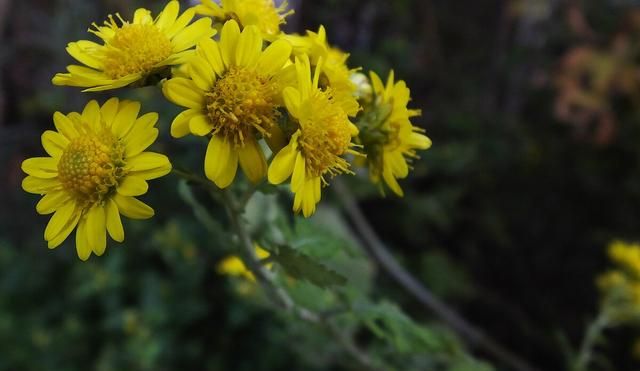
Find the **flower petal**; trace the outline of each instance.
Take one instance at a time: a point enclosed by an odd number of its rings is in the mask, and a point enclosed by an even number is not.
[[[208,134],[213,130],[213,126],[206,115],[202,114],[198,114],[193,116],[189,122],[190,132],[195,135],[200,136],[204,136]]]
[[[50,240],[61,232],[72,217],[76,209],[76,203],[72,201],[65,204],[65,205],[57,209],[49,221],[45,229],[44,234],[44,239],[48,241]]]
[[[293,140],[292,142],[279,151],[272,160],[268,170],[268,181],[272,184],[280,184],[290,177],[293,171],[297,153],[294,146]]]
[[[236,49],[235,60],[236,65],[249,67],[254,66],[257,62],[262,50],[262,43],[263,41],[259,29],[255,26],[246,26],[239,37]]]
[[[53,116],[54,123],[56,130],[67,138],[72,139],[78,136],[78,132],[73,123],[67,116],[59,112],[55,112]]]
[[[211,90],[215,82],[215,75],[211,68],[209,64],[204,58],[198,56],[194,56],[190,61],[189,65],[189,69],[190,77],[199,88],[205,91]]]
[[[227,187],[234,179],[237,169],[237,152],[233,151],[229,142],[225,139],[217,135],[213,135],[210,141],[206,151],[204,167],[205,173],[208,179],[212,180],[218,187],[223,188]]]
[[[188,108],[202,108],[204,105],[204,91],[196,86],[193,81],[185,78],[172,78],[164,83],[162,87],[163,92],[166,98],[176,104]]]
[[[89,210],[86,217],[86,230],[89,243],[94,253],[99,256],[103,254],[106,248],[106,228],[105,211],[103,207],[96,205]]]
[[[24,172],[30,175],[45,179],[54,178],[58,176],[58,171],[57,167],[58,163],[58,159],[50,157],[33,157],[35,158],[30,158],[23,161],[21,167]]]
[[[155,24],[160,30],[164,30],[169,28],[174,24],[179,13],[180,6],[178,1],[170,1],[165,7],[162,11],[157,20]]]
[[[74,229],[77,225],[80,218],[82,214],[79,210],[76,210],[71,217],[67,222],[62,228],[58,234],[51,239],[47,241],[48,248],[53,249],[57,247],[64,242]]]
[[[41,138],[42,144],[45,150],[50,156],[55,157],[60,157],[66,147],[69,143],[69,141],[66,137],[59,133],[51,130],[48,130],[43,133]]]
[[[40,200],[36,206],[36,210],[39,214],[43,215],[50,214],[54,212],[59,208],[63,206],[70,200],[71,196],[67,191],[63,190],[59,190],[45,194],[43,198]]]
[[[125,156],[128,158],[134,157],[142,152],[155,142],[159,134],[159,130],[155,128],[149,129],[140,128],[136,130],[133,130],[130,134],[125,140],[126,145],[125,148]]]
[[[113,198],[121,214],[129,218],[134,219],[146,219],[150,218],[154,215],[154,211],[152,208],[141,201],[133,197],[116,194]]]
[[[240,36],[240,30],[238,25],[235,20],[228,20],[224,25],[221,32],[220,40],[219,44],[222,57],[226,67],[230,67],[235,65],[235,52],[237,43]]]
[[[53,190],[60,189],[62,185],[57,178],[44,179],[33,176],[28,176],[23,179],[22,184],[22,188],[27,192],[35,194],[43,194]]]
[[[289,60],[292,49],[290,43],[284,40],[277,40],[267,47],[260,56],[257,63],[257,70],[266,75],[271,75],[283,67],[285,63]]]
[[[141,106],[139,102],[131,101],[124,101],[120,103],[119,110],[113,120],[112,125],[112,132],[119,138],[123,138],[132,128],[137,118],[140,111]]]
[[[207,18],[202,18],[185,28],[175,35],[171,41],[173,48],[173,52],[179,52],[185,50],[194,46],[199,40],[212,37],[217,32],[211,28],[211,18],[205,17]]]
[[[245,145],[239,149],[239,153],[238,154],[240,166],[247,177],[251,182],[255,184],[261,181],[267,173],[267,163],[263,152],[256,140],[253,138],[245,141]]]
[[[118,193],[124,196],[138,196],[144,194],[148,191],[148,184],[143,178],[135,176],[129,176],[125,177],[123,181],[118,185],[117,190]]]
[[[102,119],[108,127],[111,127],[116,116],[118,112],[119,104],[119,99],[115,97],[108,99],[100,108]]]
[[[189,109],[183,111],[176,116],[171,125],[171,136],[175,138],[180,138],[185,136],[190,133],[190,120],[196,115],[201,114],[200,110],[194,109]]]
[[[218,43],[217,43],[211,39],[205,39],[200,41],[196,48],[196,52],[202,57],[206,60],[218,77],[225,72],[225,67],[224,63]]]
[[[165,175],[171,171],[172,166],[167,156],[158,153],[150,152],[144,152],[128,160],[127,166],[126,168],[131,174],[146,180],[154,179]]]
[[[305,182],[306,176],[306,165],[304,157],[301,152],[297,152],[294,168],[291,181],[291,189],[294,193],[298,193],[303,187]]]
[[[124,231],[117,204],[110,198],[106,203],[105,208],[106,224],[106,228],[108,232],[112,239],[118,242],[122,242],[124,239]]]
[[[81,218],[78,224],[78,227],[76,231],[76,249],[78,257],[85,262],[90,256],[92,250],[89,242],[89,238],[87,228],[86,216]]]

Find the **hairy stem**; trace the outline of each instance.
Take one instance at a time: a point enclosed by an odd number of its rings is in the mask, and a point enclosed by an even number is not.
[[[333,183],[336,193],[341,201],[346,212],[363,240],[366,252],[372,257],[374,261],[402,287],[426,307],[432,311],[462,337],[470,343],[477,345],[514,370],[521,371],[536,371],[537,369],[509,351],[472,324],[468,322],[455,311],[438,298],[403,267],[398,262],[392,255],[368,221],[348,188],[340,179],[336,179]]]
[[[594,348],[597,344],[600,337],[601,337],[602,333],[610,324],[610,319],[607,312],[603,310],[589,326],[586,331],[585,335],[581,344],[580,348],[573,370],[576,371],[587,371],[593,356]]]

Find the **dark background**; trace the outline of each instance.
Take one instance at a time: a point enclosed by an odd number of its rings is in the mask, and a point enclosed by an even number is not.
[[[635,1],[542,1],[292,0],[296,12],[285,29],[298,32],[325,24],[331,42],[351,53],[350,64],[385,75],[390,68],[412,88],[412,106],[424,112],[414,123],[425,128],[434,145],[416,161],[410,177],[401,183],[407,196],[382,198],[363,176],[349,180],[370,220],[405,266],[464,316],[542,370],[564,370],[567,351],[576,348],[586,323],[597,313],[598,298],[593,279],[606,268],[605,247],[613,239],[637,240],[640,221],[640,131],[638,90]],[[191,211],[175,193],[176,179],[170,176],[155,182],[146,200],[156,208],[156,218],[126,225],[127,240],[123,246],[111,246],[104,257],[80,264],[69,241],[54,251],[48,251],[42,237],[47,218],[35,213],[36,196],[22,192],[20,164],[24,158],[44,155],[38,139],[42,131],[52,127],[52,112],[80,110],[90,97],[74,89],[51,86],[50,78],[72,60],[63,49],[67,42],[87,38],[89,24],[119,10],[127,19],[140,4],[156,11],[164,5],[156,1],[0,0],[0,370],[116,370],[340,368],[337,363],[310,363],[309,351],[291,346],[299,334],[241,294],[214,270],[215,263],[229,252],[227,247],[215,245],[193,221]],[[147,101],[145,111],[159,110],[163,135],[155,149],[198,164],[202,150],[194,141],[168,138],[168,125],[176,110],[151,87],[124,94]],[[568,65],[565,60],[578,48],[590,48],[606,56],[617,55],[620,38],[624,39],[624,68],[633,72],[620,78],[607,75],[604,89],[593,84],[603,72]],[[624,328],[607,331],[609,342],[601,349],[617,371],[638,368],[631,347],[638,332]],[[383,274],[376,274],[376,287],[419,321],[431,321],[433,316]],[[560,113],[565,79],[575,79],[577,89],[598,97],[593,105],[571,105],[567,114]],[[339,209],[329,196],[325,203]],[[102,101],[108,95],[90,95]]]

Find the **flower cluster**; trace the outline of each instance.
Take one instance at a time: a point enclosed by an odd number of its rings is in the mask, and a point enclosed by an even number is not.
[[[616,267],[598,277],[597,284],[602,293],[603,302],[602,302],[604,310],[608,312],[608,316],[617,322],[626,322],[640,320],[640,244],[634,243],[627,243],[620,241],[613,241],[608,248],[608,252],[610,259]]]
[[[430,148],[431,140],[411,121],[421,110],[409,109],[410,93],[404,81],[396,81],[392,71],[384,85],[376,73],[363,74],[348,65],[349,55],[329,44],[324,26],[300,35],[283,33],[281,26],[292,12],[285,1],[276,7],[273,0],[202,0],[200,4],[181,13],[178,1],[171,0],[155,18],[149,10],[137,9],[131,22],[117,14],[89,30],[100,42],[82,40],[68,44],[67,52],[82,65],[68,65],[67,72],[54,75],[53,84],[85,88],[86,92],[159,85],[167,100],[185,109],[172,120],[170,134],[176,138],[192,135],[206,138],[209,142],[202,159],[205,176],[219,188],[229,187],[239,178],[238,167],[249,182],[256,184],[266,181],[275,185],[288,182],[293,193],[293,210],[309,217],[314,213],[324,188],[339,174],[353,174],[357,165],[368,168],[370,179],[381,187],[385,183],[395,194],[403,195],[398,179],[406,178],[418,151]],[[91,100],[82,113],[54,114],[56,130],[43,133],[43,145],[50,157],[25,160],[22,167],[28,175],[23,184],[25,191],[44,195],[37,207],[38,212],[53,215],[44,235],[51,249],[57,246],[76,228],[76,245],[80,259],[104,253],[107,232],[117,242],[125,238],[119,214],[134,218],[149,218],[153,210],[135,198],[148,190],[146,181],[167,174],[172,166],[164,155],[143,151],[155,141],[157,114],[151,113],[138,117],[141,104],[113,98],[101,105]]]

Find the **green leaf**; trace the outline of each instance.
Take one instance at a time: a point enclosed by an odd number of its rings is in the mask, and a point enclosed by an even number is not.
[[[277,245],[277,251],[273,252],[273,260],[281,266],[287,274],[296,279],[307,281],[322,288],[326,288],[332,286],[339,286],[343,285],[347,282],[346,278],[333,270],[292,248],[286,245]]]

